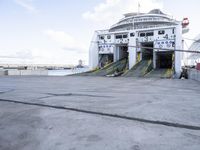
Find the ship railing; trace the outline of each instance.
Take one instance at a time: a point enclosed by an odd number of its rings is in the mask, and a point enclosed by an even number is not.
[[[115,24],[116,25],[111,26],[111,28],[114,28],[118,26],[129,24],[133,23],[133,20],[131,20],[129,21],[123,22]]]
[[[162,27],[167,26],[173,26],[175,25],[168,24],[165,24],[161,25],[148,25],[144,26],[140,25],[141,26],[135,26],[134,29],[141,29],[154,28]]]
[[[97,32],[96,30],[97,34],[108,34],[108,31],[110,30],[97,30]]]
[[[135,28],[131,27],[127,27],[125,28],[113,29],[110,30],[110,32],[114,32],[125,31],[133,30]]]
[[[156,21],[157,22],[162,21],[171,22],[171,19],[162,18],[158,18],[152,17],[151,18],[147,17],[145,18],[138,19],[140,18],[138,18],[134,19],[134,22],[138,23],[139,22],[143,22]]]

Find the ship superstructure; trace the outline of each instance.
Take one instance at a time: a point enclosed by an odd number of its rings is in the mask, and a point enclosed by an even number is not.
[[[184,19],[184,21],[178,21],[169,16],[165,14],[159,9],[155,9],[147,13],[129,13],[124,15],[124,18],[107,30],[103,30],[95,31],[91,44],[90,49],[90,68],[93,69],[98,67],[101,68],[111,63],[126,59],[128,63],[126,67],[130,69],[142,61],[146,61],[152,64],[152,69],[172,69],[175,74],[179,75],[181,71],[182,63],[183,53],[174,50],[178,49],[179,50],[183,49],[183,41],[182,34],[188,32],[188,27],[187,29],[189,23],[187,18]]]

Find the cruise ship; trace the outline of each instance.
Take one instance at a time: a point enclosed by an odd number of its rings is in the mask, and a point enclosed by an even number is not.
[[[179,76],[180,75],[183,64],[184,53],[175,50],[183,50],[183,39],[182,35],[188,32],[189,30],[188,26],[189,22],[188,18],[185,18],[181,21],[176,20],[171,16],[164,13],[158,9],[154,9],[147,13],[129,13],[125,14],[123,18],[118,22],[110,27],[110,29],[105,30],[101,30],[95,31],[91,42],[89,54],[89,61],[90,69],[95,71],[98,75],[97,70],[101,70],[101,75],[110,75],[116,72],[122,72],[123,75],[144,76],[156,71],[164,71],[171,72],[171,75]],[[102,69],[104,71],[102,74]]]

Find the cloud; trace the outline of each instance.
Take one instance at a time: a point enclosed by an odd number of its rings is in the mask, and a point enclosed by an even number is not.
[[[24,50],[19,50],[14,53],[12,53],[5,55],[1,55],[0,57],[2,60],[0,62],[3,63],[1,62],[6,63],[17,63],[15,62],[22,63],[33,63],[36,58],[37,60],[38,56],[34,56],[31,49],[30,50],[28,49]]]
[[[73,37],[70,35],[62,31],[48,30],[44,31],[44,33],[52,40],[56,42],[62,46],[65,46],[69,48],[74,48],[76,46],[76,42],[74,38],[75,37]]]
[[[34,57],[31,50],[22,50],[17,52],[16,51],[15,57],[21,59],[34,59]]]
[[[1,55],[0,58],[9,58],[24,59],[33,59],[33,56],[31,50],[20,50],[22,51],[18,51],[14,54],[5,55]]]
[[[137,12],[138,10],[138,0],[106,0],[102,3],[101,3],[94,7],[94,8],[92,11],[88,11],[82,14],[82,17],[87,20],[97,23],[95,22],[104,24],[109,25],[110,25],[117,21],[121,18],[123,14],[131,12]],[[140,11],[142,12],[146,12],[152,10],[150,9],[158,8],[162,8],[162,2],[159,0],[140,0]]]
[[[78,61],[78,60],[82,59],[83,60],[87,60],[88,58],[88,49],[87,45],[83,43],[75,37],[63,31],[61,31],[49,29],[50,30],[47,30],[43,31],[43,34],[49,38],[50,42],[49,43],[55,48],[53,49],[46,54],[50,54],[50,56],[48,56],[49,60],[51,60],[51,64],[59,63],[72,64],[77,65]],[[45,57],[47,57],[46,55]]]
[[[75,38],[69,34],[66,33],[62,31],[49,30],[45,30],[44,33],[46,35],[53,41],[55,41],[58,45],[58,46],[64,50],[76,52],[82,52],[84,50],[88,48],[84,45],[84,44],[80,42]]]
[[[15,0],[16,3],[20,6],[31,12],[36,12],[36,9],[33,5],[33,0]]]

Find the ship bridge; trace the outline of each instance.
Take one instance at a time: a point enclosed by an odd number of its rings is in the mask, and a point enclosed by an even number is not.
[[[126,16],[117,23],[112,26],[111,27],[109,31],[112,32],[120,31],[125,30],[141,29],[148,28],[152,28],[161,26],[174,25],[176,21],[169,16],[165,14],[161,11],[159,9],[155,9],[146,14],[142,13],[130,13],[123,15]]]

